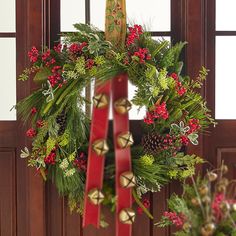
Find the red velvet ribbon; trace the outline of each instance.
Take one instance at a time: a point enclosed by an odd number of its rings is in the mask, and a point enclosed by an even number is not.
[[[91,125],[90,141],[89,146],[88,164],[85,194],[84,210],[83,225],[84,227],[91,224],[99,228],[100,216],[100,205],[94,205],[89,201],[88,196],[89,189],[97,188],[102,190],[102,186],[104,171],[104,157],[98,156],[96,154],[92,149],[93,142],[98,139],[107,139],[107,133],[109,117],[109,105],[105,108],[101,109],[94,107]],[[122,209],[127,208],[131,208],[132,204],[132,193],[130,188],[123,188],[120,184],[120,175],[124,172],[131,170],[131,159],[130,148],[120,148],[117,143],[117,138],[120,133],[129,131],[129,120],[128,113],[124,114],[120,114],[115,110],[113,105],[113,120],[114,120],[113,129],[115,154],[116,174],[116,194],[117,198],[116,209],[116,236],[131,236],[132,232],[132,225],[121,223],[119,219],[119,214]],[[112,82],[107,82],[101,86],[97,86],[95,90],[95,94],[103,93],[110,97],[111,91],[112,90],[113,103],[119,99],[128,97],[128,79],[127,74],[121,74],[113,78]]]

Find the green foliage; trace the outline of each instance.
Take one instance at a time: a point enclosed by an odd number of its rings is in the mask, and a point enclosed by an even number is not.
[[[70,134],[68,130],[66,130],[63,135],[58,138],[58,142],[59,146],[63,147],[68,145],[70,136]]]
[[[173,194],[169,200],[168,201],[168,207],[173,211],[177,213],[182,213],[186,216],[189,217],[189,210],[185,201],[185,200],[178,196],[179,195]]]
[[[21,120],[22,119],[26,124],[26,121],[31,120],[31,112],[32,106],[34,106],[39,110],[41,109],[42,105],[42,103],[37,102],[40,101],[42,97],[42,90],[40,89],[34,92],[30,95],[19,102],[18,102],[16,106],[17,112]],[[37,115],[36,113],[36,117],[37,119]]]
[[[177,179],[186,179],[186,178],[194,175],[195,173],[195,167],[197,164],[201,164],[204,162],[203,159],[193,154],[191,155],[186,155],[183,153],[179,153],[172,159],[174,159],[173,162],[170,163],[170,166],[168,174],[169,174],[170,178]]]
[[[154,156],[149,154],[144,154],[146,155],[141,156],[139,160],[140,163],[144,166],[151,166],[155,160]]]
[[[78,171],[75,171],[73,175],[69,176],[66,176],[64,172],[65,171],[60,168],[58,168],[57,164],[53,166],[51,166],[49,167],[49,171],[48,178],[52,180],[55,184],[57,188],[59,193],[64,196],[64,195],[73,194],[78,194],[78,197],[80,200],[83,199],[84,183],[84,178],[83,174]]]
[[[163,185],[167,183],[169,179],[168,178],[166,174],[168,170],[168,166],[162,165],[164,164],[153,163],[152,165],[148,165],[143,163],[143,159],[142,158],[140,159],[134,159],[132,163],[133,165],[133,170],[135,174],[135,175],[139,176],[142,180],[144,180],[146,184],[150,184],[155,186],[158,182],[159,185]]]
[[[85,58],[83,57],[79,57],[76,61],[75,68],[76,72],[80,75],[84,75],[86,73],[85,66]]]
[[[55,146],[56,142],[56,140],[50,137],[47,139],[46,146],[47,147],[46,156],[48,156],[49,155]]]
[[[52,73],[49,68],[42,67],[35,75],[33,80],[34,80],[35,83],[40,84],[41,84],[47,81],[49,75],[50,76]]]
[[[172,71],[173,72],[178,71],[179,67],[179,57],[181,53],[183,48],[186,44],[185,42],[179,42],[173,46],[168,48],[169,44],[163,51],[162,49],[162,56],[160,60],[160,67],[163,68],[167,68],[168,71]]]

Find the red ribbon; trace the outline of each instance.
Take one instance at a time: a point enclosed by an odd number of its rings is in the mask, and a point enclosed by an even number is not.
[[[92,204],[88,198],[88,191],[94,188],[97,188],[101,190],[103,185],[104,168],[105,156],[98,156],[93,150],[92,146],[94,142],[99,139],[106,139],[107,137],[108,126],[109,118],[109,104],[104,108],[97,108],[93,105],[92,122],[91,120],[90,138],[88,156],[88,160],[87,173],[85,193],[84,202],[84,208],[83,227],[87,226],[87,225],[91,224],[98,228],[100,224],[100,205],[96,205]],[[109,81],[104,84],[96,85],[95,94],[104,94],[110,97],[111,89],[111,82]]]
[[[103,178],[104,172],[104,156],[97,156],[95,152],[92,149],[93,141],[100,139],[106,139],[107,135],[109,116],[109,105],[105,108],[99,108],[93,107],[93,113],[91,125],[91,129],[89,147],[88,163],[86,184],[85,195],[84,210],[83,225],[84,227],[91,224],[99,228],[100,216],[100,205],[93,205],[88,198],[88,191],[94,188],[102,189]],[[113,121],[114,119],[113,131],[115,152],[116,176],[116,194],[117,198],[116,209],[116,236],[131,236],[132,225],[121,223],[119,219],[119,214],[122,209],[127,208],[131,208],[132,204],[132,193],[130,188],[125,188],[120,185],[120,175],[124,172],[131,170],[131,159],[130,148],[120,148],[116,141],[119,134],[129,131],[129,120],[128,113],[124,114],[120,114],[115,110],[113,105]],[[127,74],[121,74],[113,78],[112,82],[107,82],[103,85],[97,86],[95,90],[95,95],[102,93],[110,97],[112,89],[112,93],[113,103],[119,99],[128,97],[128,79]]]
[[[113,130],[115,150],[116,164],[116,194],[117,198],[116,211],[116,236],[127,236],[131,235],[132,225],[128,224],[121,223],[119,219],[119,214],[122,209],[127,208],[131,208],[132,204],[132,197],[131,188],[125,188],[120,185],[120,175],[124,172],[131,170],[131,153],[129,147],[125,148],[119,148],[119,147],[116,141],[119,134],[125,132],[129,131],[129,118],[128,113],[122,115],[116,112],[113,105],[113,118],[114,122],[113,126],[114,126]],[[121,74],[113,79],[112,83],[113,99],[113,103],[119,99],[128,97],[128,79],[127,74]]]

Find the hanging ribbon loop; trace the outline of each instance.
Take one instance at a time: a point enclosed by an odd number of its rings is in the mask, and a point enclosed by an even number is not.
[[[132,194],[131,189],[135,184],[135,178],[131,170],[131,156],[130,147],[133,143],[132,135],[129,130],[129,123],[128,112],[131,108],[131,104],[128,100],[128,78],[127,74],[120,74],[108,82],[95,88],[95,95],[93,101],[94,102],[89,145],[88,163],[85,196],[83,226],[91,224],[99,228],[100,218],[100,204],[104,198],[102,190],[104,171],[104,156],[108,150],[107,141],[106,143],[109,117],[109,102],[112,94],[113,120],[113,134],[115,153],[116,177],[116,194],[117,198],[116,207],[116,236],[131,236],[132,224],[136,215],[132,209]],[[106,27],[105,36],[108,41],[119,47],[124,47],[126,35],[126,9],[125,0],[107,0],[106,9]]]

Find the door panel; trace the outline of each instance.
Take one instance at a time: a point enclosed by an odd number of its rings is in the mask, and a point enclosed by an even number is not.
[[[54,185],[50,183],[44,184],[39,175],[33,169],[28,169],[26,161],[19,158],[20,154],[20,149],[27,145],[27,141],[24,134],[26,129],[19,121],[0,121],[0,230],[1,236],[109,236],[113,236],[115,231],[114,216],[109,211],[109,209],[104,209],[105,214],[109,224],[109,228],[97,230],[91,227],[89,227],[83,230],[81,226],[81,219],[79,214],[70,214],[67,205],[67,200],[61,197],[59,197]],[[27,58],[26,53],[32,45],[40,47],[42,45],[52,45],[54,41],[58,39],[60,31],[60,6],[57,0],[17,0],[17,20],[16,35],[17,39],[16,43],[17,51],[17,74],[20,74],[27,63]],[[208,53],[210,54],[213,49],[210,40],[207,45],[204,40],[205,30],[204,26],[205,6],[205,1],[187,0],[171,0],[171,32],[165,32],[164,36],[171,36],[174,41],[184,40],[188,41],[187,49],[183,55],[183,59],[187,62],[185,69],[188,74],[193,77],[197,76],[197,72],[205,62],[205,49],[209,43]],[[232,135],[236,134],[236,127],[234,121],[230,126],[222,121],[215,130],[212,130],[211,138],[206,137],[202,138],[201,145],[197,148],[191,148],[190,152],[204,153],[207,158],[213,162],[220,162],[221,159],[225,159],[225,162],[233,165],[236,146],[232,139],[230,141],[227,135]],[[175,183],[162,189],[163,191],[146,197],[150,199],[151,205],[150,210],[153,214],[156,220],[160,219],[161,215],[166,208],[166,200],[172,192],[181,192],[181,187],[180,183]],[[138,236],[164,236],[171,235],[171,229],[164,229],[156,228],[150,220],[144,215],[138,215],[133,228],[133,235]],[[17,98],[18,100],[26,96],[33,88],[34,84],[17,82]],[[213,108],[214,102],[211,96],[214,85],[213,72],[209,77],[206,89],[209,103]],[[131,129],[136,137],[139,141],[141,136],[140,121],[131,121]],[[85,19],[88,23],[90,19],[87,10],[85,13]],[[208,64],[211,69],[215,59],[210,59]],[[155,32],[155,36],[160,36],[164,32]],[[85,5],[89,6],[89,1],[85,1]]]
[[[1,198],[0,205],[0,235],[5,235],[14,236],[16,233],[16,190],[15,167],[16,153],[14,148],[0,148],[0,200]]]
[[[26,161],[20,158],[20,151],[27,143],[25,136],[26,129],[18,119],[16,121],[12,120],[7,121],[7,117],[4,121],[0,119],[0,235],[3,236],[40,236],[44,235],[44,217],[43,184],[41,178],[33,171],[28,168]],[[6,14],[1,14],[2,18],[4,16],[8,18],[15,13],[15,25],[10,32],[3,32],[2,27],[0,30],[0,38],[14,38],[16,42],[16,61],[15,59],[16,67],[11,69],[16,72],[17,76],[22,72],[27,63],[27,50],[33,45],[42,45],[42,37],[43,33],[42,20],[42,5],[43,1],[34,0],[30,1],[26,0],[12,0],[8,2],[16,6],[15,10]],[[13,88],[9,93],[11,98],[16,96],[18,101],[30,93],[31,83],[23,83],[13,78],[13,83],[16,83],[16,93]],[[6,85],[9,83],[4,83],[4,79],[2,76],[1,81],[1,89],[11,89]],[[8,111],[9,104],[15,105],[12,99],[3,104],[7,105],[6,111]],[[1,19],[0,26],[3,26],[9,19]],[[3,9],[2,4],[10,6],[3,1],[0,4],[1,11]],[[3,98],[1,92],[0,98],[3,103],[7,97]],[[6,55],[11,57],[11,59],[15,57],[11,55]]]
[[[218,117],[216,118],[222,118],[216,120],[218,124],[210,129],[210,136],[205,137],[204,146],[204,151],[205,155],[211,164],[219,167],[223,160],[227,166],[228,164],[229,170],[228,177],[235,178],[236,154],[236,128],[235,105],[230,102],[234,101],[233,97],[235,93],[231,90],[233,84],[228,81],[236,76],[233,73],[227,74],[222,74],[222,64],[216,54],[220,52],[215,48],[221,46],[216,43],[217,37],[223,37],[231,42],[235,45],[236,38],[231,36],[236,35],[236,29],[229,24],[222,24],[228,21],[229,17],[235,17],[230,15],[228,11],[230,6],[231,8],[235,5],[235,1],[230,1],[225,4],[220,0],[210,0],[206,2],[206,14],[207,18],[206,27],[206,48],[207,46],[206,57],[207,67],[210,71],[206,85],[206,98],[209,106],[212,111],[213,115]],[[224,53],[223,59],[233,61],[230,56],[233,51],[233,47],[227,50],[224,47],[219,50]],[[220,115],[219,112],[222,107],[218,102],[224,105],[229,111],[234,110],[232,114],[223,112]],[[225,91],[220,91],[221,95],[225,94],[228,96],[221,96],[216,99],[219,94],[219,90],[226,87],[221,86],[220,88],[218,82],[224,83],[224,86],[227,85]],[[231,67],[225,69],[232,73],[232,65]],[[231,101],[229,102],[230,97],[227,97],[232,94]],[[217,115],[215,109],[218,108]],[[233,24],[236,21],[232,21]]]

